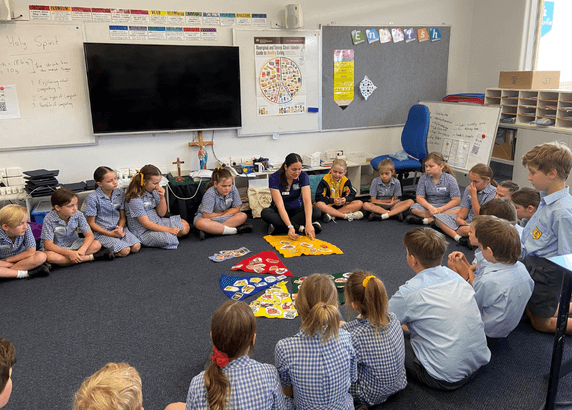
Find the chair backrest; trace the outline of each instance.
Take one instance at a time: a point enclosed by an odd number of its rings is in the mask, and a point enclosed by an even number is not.
[[[429,110],[427,106],[420,104],[415,104],[410,108],[407,120],[402,132],[401,139],[402,146],[409,156],[422,162],[427,155],[427,137],[429,125]]]

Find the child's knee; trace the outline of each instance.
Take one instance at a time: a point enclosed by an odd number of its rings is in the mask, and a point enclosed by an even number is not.
[[[120,257],[124,257],[128,255],[130,253],[130,249],[129,247],[121,249],[118,253],[117,251],[116,255]]]
[[[141,243],[137,243],[130,247],[131,253],[137,253],[141,248]]]
[[[38,251],[34,254],[35,262],[37,262],[39,264],[46,262],[47,258],[47,256],[45,252]]]
[[[556,318],[544,318],[536,316],[532,314],[530,316],[532,326],[536,330],[540,332],[550,333],[554,333],[556,329]]]
[[[94,253],[100,250],[102,246],[101,242],[97,241],[99,240],[94,240],[90,246],[90,248]]]

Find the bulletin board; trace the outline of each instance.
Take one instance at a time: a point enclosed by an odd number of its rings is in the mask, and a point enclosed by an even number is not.
[[[501,110],[500,106],[486,106],[478,104],[471,104],[436,102],[418,102],[427,106],[430,113],[430,123],[427,141],[427,152],[441,152],[446,160],[454,169],[463,173],[468,173],[471,168],[478,163],[489,164],[493,149],[500,117]]]
[[[306,106],[312,108],[318,108],[320,101],[320,32],[316,30],[249,30],[233,29],[233,44],[240,46],[241,83],[242,127],[238,132],[239,137],[243,136],[264,135],[305,132],[312,131],[320,131],[320,117],[319,112],[306,112],[295,114],[263,116],[258,115],[256,96],[259,82],[255,62],[255,50],[254,41],[255,37],[305,37],[305,48],[302,61],[298,61],[303,68],[303,76],[301,80],[305,82],[306,98]]]
[[[322,130],[364,128],[405,124],[410,107],[420,100],[441,100],[447,93],[447,79],[451,26],[427,26],[323,26],[322,31]],[[396,43],[364,42],[354,46],[351,34],[352,30],[360,30],[365,34],[367,29],[396,28],[406,29],[428,29],[437,27],[441,35],[440,41],[403,41]],[[354,82],[355,92],[354,99],[344,110],[335,103],[333,96],[334,68],[334,51],[350,49],[354,51]],[[377,88],[366,101],[359,92],[359,84],[366,74]]]
[[[7,90],[15,91],[16,102],[12,95],[4,97],[7,109],[17,103],[20,118],[7,118],[0,115],[0,150],[4,151],[48,147],[83,145],[95,144],[95,138],[92,132],[83,53],[83,39],[84,27],[80,24],[43,24],[19,22],[0,24],[0,85]]]

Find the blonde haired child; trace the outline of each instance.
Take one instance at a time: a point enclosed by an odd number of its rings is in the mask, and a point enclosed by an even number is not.
[[[469,246],[468,237],[469,226],[472,219],[479,214],[480,206],[495,197],[497,183],[493,179],[493,172],[491,168],[484,164],[480,163],[472,167],[469,173],[469,177],[470,185],[466,188],[461,200],[461,208],[456,215],[441,213],[434,216],[438,227],[446,234],[465,246]]]
[[[354,271],[345,284],[345,297],[348,316],[353,312],[359,313],[356,319],[344,324],[341,328],[347,330],[351,334],[353,346],[356,352],[358,371],[358,382],[351,384],[350,393],[355,401],[361,405],[372,406],[382,403],[391,395],[405,388],[407,384],[405,366],[404,368],[405,352],[404,338],[400,323],[395,314],[388,310],[388,297],[383,282],[371,273],[362,271]]]
[[[363,207],[363,202],[355,199],[356,192],[352,185],[350,180],[346,177],[347,169],[347,164],[345,160],[336,158],[333,162],[329,173],[324,176],[318,185],[315,196],[315,206],[322,211],[322,217],[325,223],[340,217],[349,221],[363,219],[363,213],[359,210]]]
[[[370,202],[364,202],[363,209],[370,212],[369,221],[387,219],[392,216],[398,215],[400,220],[403,220],[402,212],[410,208],[414,201],[410,199],[402,201],[398,198],[402,195],[401,185],[395,174],[395,167],[393,162],[389,157],[379,163],[378,170],[380,176],[373,179],[370,188]]]
[[[300,287],[295,303],[296,308],[302,320],[301,331],[292,337],[280,340],[277,344],[275,350],[276,365],[284,392],[288,397],[292,397],[297,409],[327,409],[331,410],[354,409],[353,399],[349,393],[350,386],[357,381],[356,355],[352,344],[351,335],[345,330],[339,328],[340,320],[337,290],[332,280],[327,275],[315,274],[308,277]]]
[[[126,363],[108,363],[95,373],[84,381],[75,395],[72,410],[143,410],[142,401],[142,382],[139,374],[136,369],[130,366]]]
[[[423,162],[425,172],[419,180],[416,193],[416,199],[417,203],[412,204],[410,209],[411,213],[405,220],[408,224],[429,224],[434,220],[433,216],[440,213],[454,214],[458,213],[460,202],[461,201],[459,187],[452,168],[446,163],[442,154],[438,152],[432,152],[427,155]]]
[[[102,248],[101,243],[94,239],[94,235],[89,226],[82,212],[78,210],[78,198],[75,193],[63,188],[59,188],[51,196],[51,203],[54,209],[45,216],[42,227],[41,240],[49,263],[65,266],[95,260],[113,260],[115,256],[110,249]],[[84,238],[78,237],[77,228],[83,233]]]
[[[122,191],[117,188],[117,177],[114,171],[108,167],[102,166],[97,168],[94,174],[94,180],[96,181],[97,189],[87,197],[85,211],[86,219],[92,230],[96,239],[105,247],[111,249],[116,256],[122,257],[126,256],[131,252],[135,253],[139,251],[141,247],[140,241],[125,227],[126,221],[124,206],[124,196]]]
[[[127,223],[130,230],[141,242],[142,246],[156,247],[167,249],[176,249],[179,243],[178,238],[187,234],[190,230],[189,224],[177,214],[169,217],[163,217],[167,211],[167,207],[164,188],[160,186],[162,175],[159,169],[153,165],[148,164],[143,167],[135,175],[129,185],[125,194],[126,212]]]
[[[254,409],[266,409],[279,410],[286,409],[285,398],[281,390],[277,371],[272,365],[260,363],[250,358],[249,354],[254,347],[256,336],[256,320],[250,307],[245,302],[227,301],[218,308],[213,315],[211,322],[211,338],[214,346],[212,360],[208,368],[192,379],[189,389],[186,405],[187,410],[209,409],[213,410]],[[185,409],[185,403],[173,403],[165,409],[168,410]]]
[[[205,233],[216,235],[228,235],[232,234],[252,232],[254,227],[250,224],[244,224],[247,218],[246,214],[240,211],[242,203],[239,192],[233,183],[232,175],[228,169],[224,168],[217,168],[212,173],[211,180],[207,185],[205,193],[193,221],[195,228],[199,230],[199,239],[202,240],[206,237]]]
[[[49,275],[49,269],[45,264],[47,256],[45,253],[36,250],[36,243],[31,228],[28,223],[28,215],[26,209],[16,204],[11,204],[0,209],[0,277],[5,278],[28,278],[45,276]]]

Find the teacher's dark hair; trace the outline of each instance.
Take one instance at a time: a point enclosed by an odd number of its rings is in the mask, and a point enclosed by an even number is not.
[[[285,173],[286,168],[293,164],[298,162],[302,163],[302,159],[300,155],[295,153],[291,153],[286,156],[286,157],[284,161],[279,170],[280,182],[284,190],[288,189],[288,184]]]

